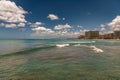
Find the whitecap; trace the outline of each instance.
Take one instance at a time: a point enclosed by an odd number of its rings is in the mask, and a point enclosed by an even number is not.
[[[65,47],[67,47],[71,45],[69,44],[56,44],[56,47],[60,48]]]
[[[92,48],[95,52],[99,53],[104,52],[102,49],[98,48],[95,46],[90,46],[90,48]]]
[[[79,44],[75,44],[77,45],[72,45],[76,47],[82,46],[80,47],[90,47],[86,45],[81,44],[83,45]]]

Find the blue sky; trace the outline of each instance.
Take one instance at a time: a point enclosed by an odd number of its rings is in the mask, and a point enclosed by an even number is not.
[[[54,37],[58,37],[58,34],[61,38],[64,34],[64,37],[71,37],[75,35],[76,36],[83,33],[86,30],[92,30],[99,29],[104,31],[102,32],[109,32],[116,29],[117,30],[119,30],[120,28],[118,22],[119,24],[120,6],[120,0],[63,0],[65,1],[57,0],[0,0],[0,10],[0,24],[1,22],[0,29],[0,39],[7,38],[12,38],[10,39],[19,38],[39,38]],[[8,5],[12,7],[9,9],[7,9]],[[8,16],[6,18],[3,14],[3,13]],[[4,8],[4,9],[1,8],[5,7]],[[55,28],[56,26],[56,30]]]

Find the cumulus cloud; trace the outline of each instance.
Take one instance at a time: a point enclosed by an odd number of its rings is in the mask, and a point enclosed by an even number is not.
[[[23,22],[27,22],[25,19],[25,18],[24,14],[28,13],[24,10],[23,9],[22,7],[16,5],[15,2],[13,2],[9,0],[0,0],[0,20],[7,22],[21,22],[19,23]]]
[[[26,24],[24,23],[20,23],[16,26],[21,27],[25,27]]]
[[[55,32],[51,29],[47,28],[42,25],[45,25],[41,22],[34,22],[36,23],[31,23],[31,30],[34,31],[31,35],[31,36],[44,38],[45,37],[49,36]]]
[[[66,25],[58,25],[54,27],[54,30],[59,30],[68,29],[72,28],[72,26],[68,24],[64,24]]]
[[[100,30],[103,31],[107,30],[106,29],[105,27],[107,26],[103,24],[100,25]]]
[[[32,27],[33,32],[34,31],[31,36],[33,37],[44,38],[77,38],[80,34],[79,30],[78,32],[74,32],[74,31],[68,29],[72,29],[72,26],[71,26],[67,24],[64,25],[60,25],[60,27],[56,27],[57,30],[53,29],[51,29],[47,28],[42,25],[41,25],[37,27]],[[59,26],[59,25],[58,24],[58,26]]]
[[[49,38],[53,36],[54,36],[54,31],[51,29],[41,26],[37,27],[31,29],[35,32],[30,35],[33,37],[38,37],[42,38],[49,37]]]
[[[26,23],[27,22],[25,18],[25,14],[28,13],[21,7],[16,5],[16,3],[12,1],[8,0],[0,0],[0,21],[3,23],[0,23],[0,27],[12,28],[21,27],[25,27]]]
[[[72,32],[58,31],[54,31],[50,29],[50,31],[48,31],[48,30],[43,32],[40,30],[41,31],[37,31],[31,35],[32,37],[43,38],[76,38],[81,34],[78,32]]]
[[[53,33],[54,31],[50,29],[43,27],[35,27],[37,28],[32,28],[32,30],[38,32],[43,33],[47,33],[45,32],[49,33]]]
[[[103,27],[102,26],[101,31],[105,31],[107,29]]]
[[[109,23],[108,26],[110,26],[110,29],[114,31],[115,30],[120,30],[120,16],[117,16],[116,18],[112,20],[113,21]]]
[[[100,27],[105,27],[107,25],[101,24]]]
[[[16,24],[12,24],[0,23],[0,27],[11,28],[15,28],[16,26]],[[11,25],[12,25],[12,26],[11,27]],[[13,27],[13,25],[14,25],[14,26]]]
[[[15,23],[2,23],[1,22],[0,27],[11,28],[19,28],[17,27],[21,28],[19,27],[25,27],[26,24],[24,23],[17,23],[19,24]]]
[[[37,22],[33,23],[29,22],[28,25],[29,23],[30,27],[39,27],[43,25],[44,23],[41,22]]]
[[[7,28],[15,28],[16,26],[16,24],[5,24],[3,25]]]
[[[59,32],[59,37],[62,38],[77,38],[80,34],[80,32],[61,32],[60,34]]]
[[[57,15],[53,14],[50,14],[46,17],[49,18],[51,20],[59,20],[59,17]]]
[[[39,25],[37,26],[42,25],[44,24],[41,22],[36,22],[35,25]]]

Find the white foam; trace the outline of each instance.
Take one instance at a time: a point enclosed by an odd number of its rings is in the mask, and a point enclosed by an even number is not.
[[[61,48],[70,46],[70,44],[58,44],[55,46]]]
[[[95,46],[90,46],[90,48],[92,48],[95,52],[99,53],[104,52],[102,49],[98,48]]]
[[[86,45],[81,44],[83,45],[79,44],[75,44],[77,45],[72,45],[76,47],[82,46],[80,47],[90,47]]]

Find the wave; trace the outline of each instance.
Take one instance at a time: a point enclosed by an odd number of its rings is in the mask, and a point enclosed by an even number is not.
[[[39,47],[28,49],[27,49],[20,51],[11,53],[0,55],[0,58],[3,58],[4,57],[17,55],[25,54],[37,51],[47,49],[55,48],[57,46],[52,45],[54,46],[49,46]]]
[[[64,42],[57,42],[57,43],[59,43],[59,44],[93,44],[93,43],[96,43],[96,41],[64,41]],[[56,43],[56,42],[55,43]]]
[[[3,58],[4,57],[18,55],[25,54],[37,51],[46,49],[57,48],[55,47],[60,48],[66,47],[73,46],[79,47],[78,46],[92,48],[95,52],[99,53],[100,52],[105,52],[103,50],[96,47],[97,46],[91,46],[85,45],[81,44],[83,45],[79,44],[51,44],[53,45],[48,45],[41,47],[37,47],[23,50],[16,52],[6,54],[0,55],[0,58]]]
[[[91,46],[78,44],[74,44],[76,45],[72,45],[78,47],[79,46],[84,47],[93,48],[91,49],[98,53],[100,53],[104,52],[102,49],[98,48],[95,46]]]
[[[73,46],[77,47],[81,46],[82,47],[90,47],[88,45],[80,44],[74,44]]]
[[[95,46],[90,46],[90,48],[92,48],[95,52],[99,53],[104,52],[102,49],[98,48]]]
[[[1,58],[9,56],[13,56],[18,55],[25,54],[33,52],[42,50],[46,49],[50,49],[58,47],[58,48],[67,47],[71,45],[69,44],[54,44],[50,45],[46,45],[42,47],[37,47],[26,49],[20,51],[9,53],[4,54],[0,55],[0,59]]]
[[[81,46],[81,44],[74,44],[76,45],[72,45],[77,47],[80,46]]]
[[[56,47],[61,48],[70,46],[70,44],[56,44]]]

